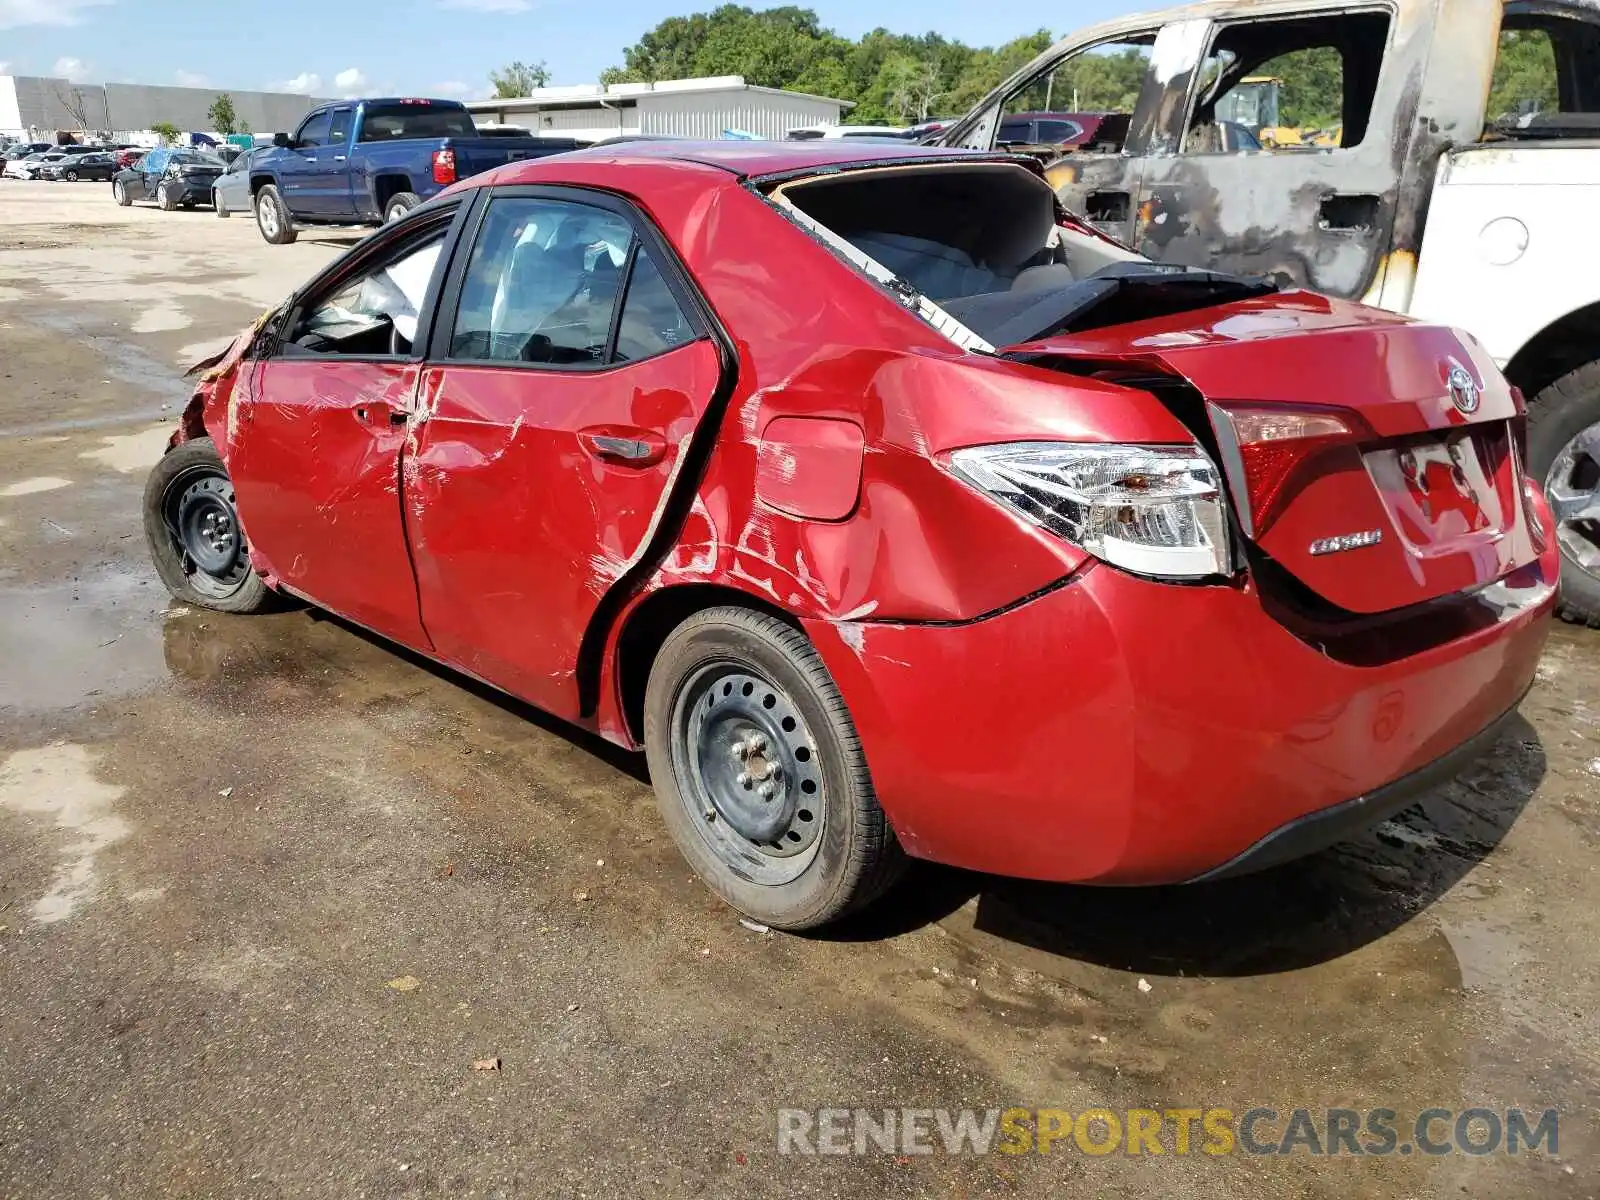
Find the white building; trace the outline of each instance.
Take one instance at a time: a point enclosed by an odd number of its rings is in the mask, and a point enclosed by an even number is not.
[[[477,122],[521,126],[534,134],[596,140],[623,135],[651,135],[715,140],[727,130],[781,140],[792,127],[838,123],[853,102],[747,84],[741,75],[657,82],[542,88],[527,97],[468,101]]]

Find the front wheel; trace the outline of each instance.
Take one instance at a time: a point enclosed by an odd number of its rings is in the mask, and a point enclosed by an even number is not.
[[[144,528],[158,575],[175,598],[193,605],[230,613],[255,613],[271,607],[275,598],[250,563],[244,531],[237,512],[233,486],[210,438],[197,438],[175,447],[152,470],[144,495]]]
[[[390,198],[384,209],[384,223],[391,223],[399,219],[422,202],[417,194],[409,192],[401,192]]]
[[[66,180],[70,182],[78,182],[80,177],[77,171],[73,170],[69,170],[65,176]]]
[[[1542,482],[1556,523],[1562,561],[1559,615],[1569,621],[1600,629],[1600,361],[1576,369],[1539,392],[1528,406],[1528,451],[1530,475]]]
[[[255,212],[258,228],[265,241],[271,244],[280,245],[293,243],[297,237],[290,213],[279,191],[274,185],[269,184],[262,187],[255,197]]]
[[[877,800],[851,716],[815,649],[795,628],[773,616],[737,607],[718,607],[693,616],[669,635],[651,669],[645,700],[645,740],[649,768],[665,824],[694,870],[735,909],[774,927],[800,931],[826,924],[878,897],[900,874],[906,859]]]
[[[213,205],[216,215],[220,218],[228,218],[230,214],[219,190],[214,189],[212,196]]]

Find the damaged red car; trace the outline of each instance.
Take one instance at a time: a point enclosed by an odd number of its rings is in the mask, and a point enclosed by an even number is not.
[[[1523,405],[1470,336],[1257,280],[1151,265],[1064,210],[1032,162],[1013,157],[875,144],[636,141],[507,167],[460,184],[360,244],[239,339],[208,371],[147,491],[145,525],[162,579],[183,602],[243,613],[293,595],[646,755],[664,822],[696,871],[736,909],[783,929],[818,926],[881,894],[909,856],[1039,880],[1134,884],[1203,880],[1273,865],[1339,840],[1409,804],[1489,745],[1534,678],[1559,573],[1548,508],[1523,471]]]

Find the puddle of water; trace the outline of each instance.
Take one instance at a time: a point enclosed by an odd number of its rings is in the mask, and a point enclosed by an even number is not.
[[[79,454],[80,458],[98,462],[120,473],[142,472],[150,469],[161,459],[172,434],[172,425],[161,424],[134,434],[102,436],[102,448]]]
[[[13,483],[0,489],[0,497],[12,498],[36,494],[70,486],[72,481],[57,477],[39,477]]]
[[[0,587],[0,684],[0,712],[43,712],[70,708],[103,695],[124,695],[141,690],[165,676],[160,613],[168,606],[168,595],[148,568],[105,567],[71,582]]]
[[[111,810],[126,788],[101,783],[94,777],[91,754],[81,745],[59,744],[12,753],[0,767],[0,807],[25,816],[43,817],[69,838],[49,889],[31,906],[31,916],[40,923],[49,924],[70,919],[82,905],[93,900],[99,889],[96,858],[100,851],[127,836],[131,828]]]

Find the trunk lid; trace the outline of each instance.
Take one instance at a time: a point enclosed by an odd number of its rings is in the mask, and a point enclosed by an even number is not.
[[[1190,422],[1208,424],[1245,537],[1325,602],[1355,613],[1384,612],[1491,583],[1538,556],[1524,513],[1519,443],[1514,431],[1521,405],[1485,351],[1467,336],[1347,302],[1292,292],[1078,333],[1061,334],[1006,348],[1002,353],[1073,371],[1138,383],[1137,371],[1186,381],[1205,402]]]

